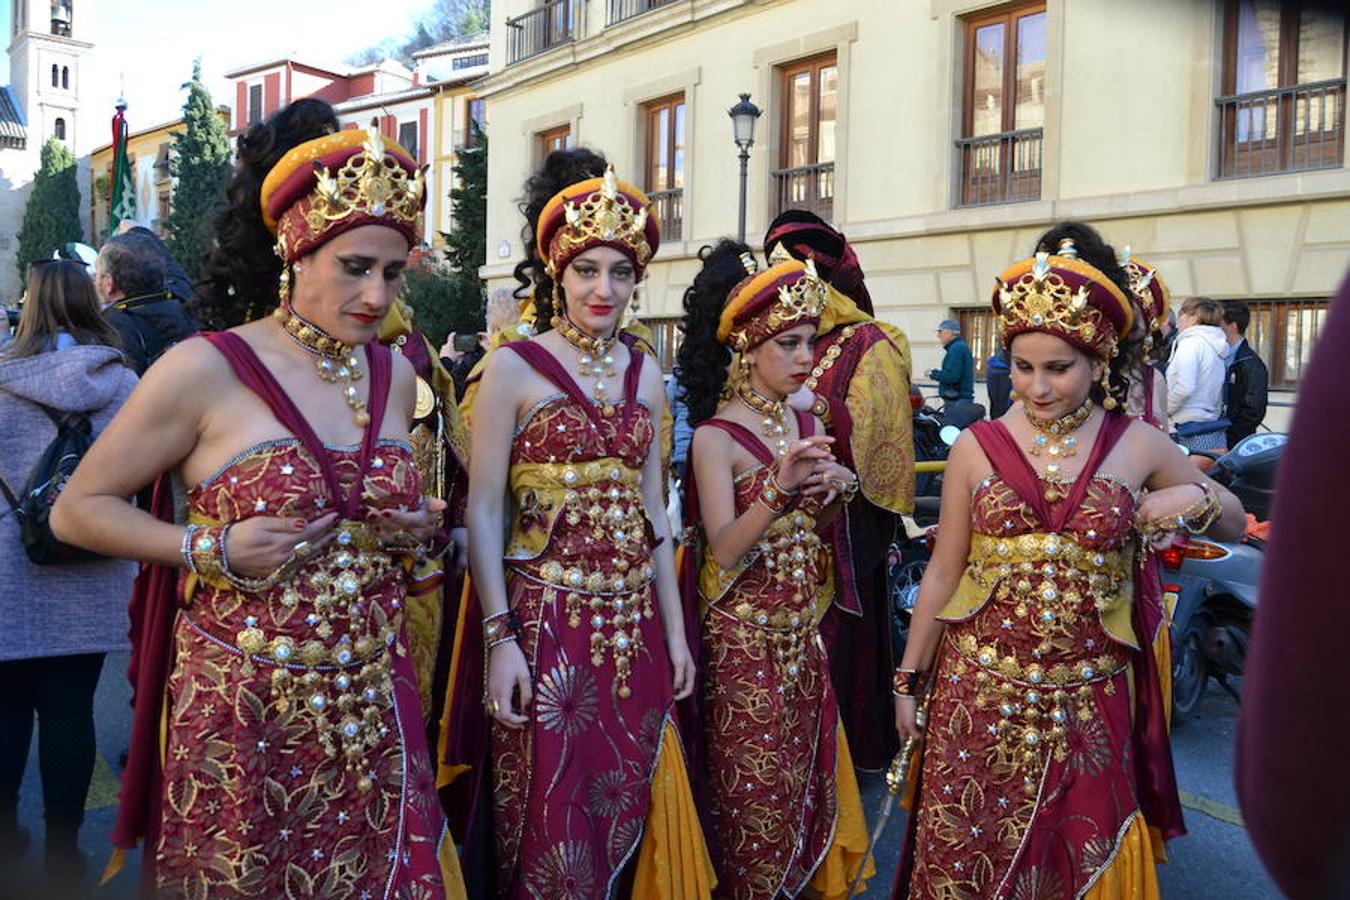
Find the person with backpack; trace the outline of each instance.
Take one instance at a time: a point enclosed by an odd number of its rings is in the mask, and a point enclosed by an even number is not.
[[[0,540],[0,734],[0,863],[23,857],[29,840],[17,821],[18,798],[36,717],[46,828],[47,877],[68,886],[79,883],[86,866],[77,841],[95,758],[93,698],[106,652],[127,648],[127,600],[136,570],[134,562],[93,557],[56,543],[46,526],[46,514],[62,482],[93,438],[114,416],[138,380],[123,363],[117,332],[103,319],[93,285],[82,264],[66,260],[41,260],[30,268],[26,302],[13,341],[0,352],[0,420],[7,424],[0,436]]]
[[[100,251],[96,263],[95,286],[105,306],[105,316],[121,337],[122,347],[131,366],[139,376],[167,349],[197,331],[197,326],[185,313],[179,298],[166,288],[166,266],[160,243],[153,236],[130,231],[110,237]]]

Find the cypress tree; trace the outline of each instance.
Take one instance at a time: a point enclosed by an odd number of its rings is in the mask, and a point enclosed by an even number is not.
[[[37,259],[50,257],[55,250],[67,243],[84,240],[80,213],[81,205],[75,158],[67,147],[56,138],[49,138],[41,150],[41,165],[36,175],[18,236],[17,262],[21,279],[26,278],[28,264]]]
[[[194,64],[192,80],[186,85],[189,93],[183,109],[184,131],[175,134],[169,168],[176,181],[172,197],[172,208],[166,224],[168,234],[167,245],[194,283],[199,276],[202,258],[210,247],[212,214],[223,193],[230,172],[231,156],[226,126],[215,109],[209,92],[201,81],[201,65],[198,59]]]
[[[478,271],[486,259],[487,143],[482,131],[471,123],[474,133],[473,146],[460,149],[455,171],[458,183],[450,192],[454,225],[451,231],[440,233],[446,244],[445,260],[439,266],[424,258],[408,269],[404,298],[414,310],[416,325],[438,348],[450,332],[461,334],[476,333],[485,327],[484,295]]]

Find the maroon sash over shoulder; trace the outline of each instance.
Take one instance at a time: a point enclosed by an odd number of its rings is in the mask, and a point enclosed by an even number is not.
[[[117,818],[111,838],[112,845],[120,851],[132,850],[142,841],[152,849],[158,838],[163,787],[160,763],[160,730],[165,688],[172,666],[171,640],[179,602],[179,571],[176,567],[150,564],[143,565],[133,586],[130,607],[132,649],[127,673],[132,689],[133,718],[127,765],[122,777]],[[351,492],[341,492],[331,456],[287,395],[244,340],[231,332],[200,334],[227,359],[240,382],[264,401],[282,426],[294,434],[319,465],[334,496],[342,498],[342,515],[355,516],[361,505],[361,478],[355,478]],[[366,347],[370,376],[370,421],[361,444],[361,473],[368,469],[386,405],[392,369],[389,349],[374,343]],[[161,475],[155,484],[151,512],[163,521],[173,522],[173,495],[168,476]],[[153,892],[155,884],[154,852],[146,853],[142,866],[142,890]]]

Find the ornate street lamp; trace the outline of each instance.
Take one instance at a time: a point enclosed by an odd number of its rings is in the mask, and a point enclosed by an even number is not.
[[[756,120],[761,116],[761,110],[751,102],[749,93],[741,93],[739,102],[729,109],[728,113],[732,120],[734,142],[739,149],[740,169],[740,189],[738,231],[738,241],[745,242],[749,148],[754,144],[754,135]]]

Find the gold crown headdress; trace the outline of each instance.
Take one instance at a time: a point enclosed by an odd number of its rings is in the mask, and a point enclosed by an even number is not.
[[[1087,351],[1108,359],[1115,354],[1118,336],[1128,332],[1133,313],[1130,303],[1118,287],[1096,268],[1074,257],[1053,256],[1043,250],[1032,259],[1016,264],[999,277],[993,303],[999,322],[1004,345],[1019,333],[1040,331],[1061,337]]]
[[[361,224],[379,224],[399,230],[413,245],[426,190],[423,176],[412,156],[373,128],[368,133],[352,130],[326,134],[298,145],[287,152],[265,177],[260,194],[264,224],[277,235],[277,252],[289,262],[306,255],[342,231]]]
[[[808,259],[805,263],[794,261],[778,264],[745,279],[733,292],[720,317],[717,339],[739,351],[744,351],[797,324],[812,321],[818,323],[828,298],[828,286],[819,278],[813,261]]]
[[[391,217],[413,224],[420,214],[425,186],[423,174],[420,169],[410,175],[392,154],[387,153],[380,131],[372,126],[359,152],[348,159],[333,173],[320,162],[315,161],[316,181],[312,203],[306,214],[307,223],[313,231],[321,231],[330,224],[354,214],[363,213],[375,218]]]
[[[620,183],[610,165],[602,178],[571,186],[552,199],[540,214],[537,242],[541,252],[546,252],[546,269],[554,279],[572,258],[590,247],[600,245],[617,245],[628,250],[639,268],[643,269],[654,253],[653,240],[649,238],[650,225],[646,197],[634,188]]]

